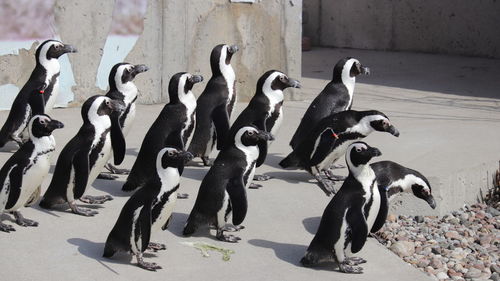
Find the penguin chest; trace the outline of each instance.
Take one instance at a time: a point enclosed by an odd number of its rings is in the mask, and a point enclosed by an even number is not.
[[[24,170],[22,177],[23,177],[19,197],[13,207],[8,210],[14,211],[24,206],[29,200],[35,191],[42,183],[45,177],[48,175],[51,164],[50,161],[50,156],[54,150],[54,148],[50,149],[52,150],[39,152],[35,151],[33,157],[29,164]]]
[[[189,147],[189,146],[191,142],[194,130],[195,123],[196,117],[195,111],[196,109],[196,101],[193,97],[193,99],[189,99],[185,104],[186,108],[186,119],[184,123],[183,128],[181,132],[184,145],[185,148]]]
[[[282,103],[278,103],[270,113],[270,128],[266,129],[274,136],[276,136],[280,127],[282,123],[283,117]]]
[[[245,156],[246,165],[244,168],[244,172],[243,176],[245,187],[248,188],[253,179],[255,172],[256,161],[257,161],[259,155],[259,151],[258,147],[254,146],[250,146],[252,147],[248,147],[244,150]]]
[[[345,155],[345,153],[349,145],[356,141],[356,139],[354,140],[347,140],[343,142],[332,150],[331,152],[324,156],[323,160],[317,165],[318,171],[322,171],[327,169],[340,158]],[[311,155],[311,159],[312,157],[314,155]]]
[[[25,140],[29,138],[28,133],[27,126],[32,114],[32,110],[30,105],[28,104],[27,104],[21,124],[17,127],[15,131],[13,132],[12,137],[22,137],[23,132],[25,132],[25,135],[23,139],[25,139]]]
[[[136,111],[136,107],[135,103],[131,103],[133,104],[130,104],[127,111],[123,113],[122,118],[123,118],[123,122],[122,129],[124,136],[128,135],[129,132],[131,128],[132,124],[135,119]]]
[[[367,212],[365,212],[366,221],[368,226],[368,229],[371,229],[378,215],[380,209],[381,201],[381,196],[376,181],[372,184],[371,191],[371,195],[369,200],[367,203]]]
[[[108,161],[111,156],[111,140],[109,134],[105,132],[105,136],[102,137],[99,142],[95,145],[91,151],[90,156],[90,170],[88,182],[88,186],[92,184],[102,170],[104,166]],[[95,158],[95,162],[93,161]]]
[[[45,113],[49,113],[51,111],[55,104],[57,97],[59,93],[59,74],[56,75],[58,76],[56,76],[51,79],[51,83],[53,83],[52,90],[48,99],[46,102],[45,107]]]
[[[152,231],[156,232],[160,230],[167,222],[170,218],[176,203],[177,197],[176,191],[169,194],[169,195],[165,194],[160,198],[153,207],[152,214],[153,214],[152,223]]]

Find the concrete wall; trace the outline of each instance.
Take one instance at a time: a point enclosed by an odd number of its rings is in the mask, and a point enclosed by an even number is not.
[[[500,2],[495,0],[479,0],[475,1],[463,0],[382,0],[378,1],[370,0],[304,0],[304,8],[309,14],[304,18],[313,19],[318,15],[319,20],[311,20],[304,26],[305,34],[313,38],[313,44],[324,46],[384,50],[396,50],[492,57],[500,59],[500,36],[498,36],[498,25],[500,21]]]
[[[211,49],[219,43],[237,44],[241,49],[233,58],[232,63],[237,76],[237,91],[240,101],[246,101],[253,95],[257,79],[268,69],[279,69],[294,78],[301,78],[301,22],[302,0],[274,0],[256,1],[252,4],[244,3],[232,3],[228,0],[148,0],[146,14],[144,18],[144,29],[125,61],[136,64],[143,63],[149,66],[150,70],[136,78],[140,94],[139,103],[153,103],[164,102],[168,100],[167,88],[170,77],[177,72],[184,71],[201,74],[208,80],[211,75],[209,60]],[[93,0],[89,1],[67,0],[54,0],[54,24],[59,36],[62,41],[76,46],[80,52],[68,56],[76,85],[72,87],[75,104],[81,104],[87,97],[104,92],[96,86],[96,76],[110,28],[115,0]],[[18,54],[11,54],[0,56],[0,85],[11,84],[21,87],[27,79],[34,65],[34,45],[30,51],[20,50]],[[203,90],[205,84],[194,88],[197,95]],[[298,93],[288,98],[300,98]]]

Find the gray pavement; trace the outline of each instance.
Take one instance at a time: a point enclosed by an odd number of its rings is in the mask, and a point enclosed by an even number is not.
[[[153,240],[167,245],[166,251],[146,255],[147,261],[159,263],[164,268],[153,274],[130,264],[131,258],[125,253],[111,260],[101,257],[105,240],[129,194],[120,191],[124,176],[115,181],[96,180],[88,195],[112,194],[116,199],[96,208],[100,214],[90,218],[74,215],[66,211],[45,211],[37,207],[21,210],[25,217],[39,221],[39,228],[24,228],[14,225],[17,231],[13,233],[0,233],[2,280],[270,280],[431,280],[426,275],[408,265],[371,238],[359,255],[368,260],[363,275],[345,275],[332,270],[333,265],[312,269],[300,266],[299,262],[312,238],[324,208],[329,200],[313,182],[310,175],[302,171],[286,171],[279,168],[277,163],[290,151],[287,144],[309,102],[327,82],[324,78],[330,76],[331,68],[338,58],[351,52],[372,68],[373,76],[358,79],[354,109],[377,109],[386,113],[401,132],[400,139],[386,134],[374,133],[365,140],[380,149],[384,155],[379,159],[391,159],[419,170],[441,185],[444,178],[452,177],[457,170],[465,170],[480,166],[485,161],[497,161],[500,150],[498,142],[500,135],[498,128],[500,100],[465,96],[465,94],[442,91],[432,92],[432,88],[397,88],[405,85],[398,80],[413,81],[413,77],[435,77],[421,69],[414,69],[408,78],[393,68],[401,64],[393,61],[405,59],[405,54],[346,50],[320,50],[304,53],[303,89],[305,101],[285,102],[285,120],[275,143],[271,146],[267,161],[257,172],[274,176],[261,190],[248,190],[249,211],[244,223],[246,228],[237,234],[243,239],[235,245],[214,240],[213,235],[202,231],[194,237],[184,238],[181,234],[184,223],[193,205],[200,182],[208,169],[198,165],[186,167],[181,183],[180,192],[190,193],[190,199],[178,200],[171,225],[167,231],[153,234]],[[137,119],[127,139],[128,151],[122,167],[131,167],[145,132],[164,105],[138,106]],[[76,132],[81,124],[79,108],[56,109],[51,116],[66,123],[65,129],[56,131],[57,156],[64,145]],[[229,262],[223,262],[219,253],[211,252],[210,258],[202,257],[198,250],[181,244],[187,241],[202,241],[235,250]],[[405,196],[401,203],[423,212],[431,208],[416,199]],[[381,84],[382,77],[377,78],[376,74],[398,73],[393,85]],[[447,186],[434,187],[439,204],[446,202]],[[431,63],[441,56],[418,55],[417,63],[426,58]],[[445,57],[458,65],[469,58]],[[12,153],[0,151],[0,163],[4,162]],[[52,175],[50,173],[42,187],[45,191]],[[8,112],[0,112],[0,122],[5,120]],[[240,103],[236,108],[239,112],[245,105]],[[484,60],[496,66],[498,61]],[[391,69],[384,68],[386,62]],[[436,72],[443,73],[437,66]],[[345,169],[338,173],[348,173]]]

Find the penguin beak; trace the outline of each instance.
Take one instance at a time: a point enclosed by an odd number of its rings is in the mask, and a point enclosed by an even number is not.
[[[57,120],[52,120],[47,124],[46,128],[51,132],[56,129],[59,129],[64,127],[64,124],[61,122]]]
[[[239,49],[237,45],[233,45],[229,47],[228,50],[231,54],[232,54],[236,53]]]
[[[287,83],[289,87],[296,88],[301,88],[301,85],[299,81],[291,78],[288,78],[288,83]]]
[[[433,196],[431,195],[430,195],[425,199],[426,201],[432,209],[435,209],[436,207],[436,202]]]
[[[142,73],[148,71],[149,69],[146,65],[140,64],[141,65],[136,65],[134,66],[134,70],[132,70],[136,73],[134,74]]]
[[[367,75],[370,75],[370,69],[368,67],[362,66],[361,67],[361,72],[360,70],[361,74]]]
[[[63,54],[66,53],[76,53],[77,51],[76,47],[72,46],[73,45],[64,44],[64,45],[62,49]]]
[[[392,125],[390,125],[386,131],[393,135],[397,137],[399,137],[400,134],[398,130]]]
[[[120,113],[124,111],[126,108],[124,103],[120,101],[116,100],[111,100],[110,104],[111,106],[112,111]]]
[[[183,162],[185,164],[192,160],[193,159],[193,155],[189,152],[187,151],[183,151],[179,153],[179,157]]]
[[[370,147],[368,150],[369,154],[373,157],[381,156],[382,154],[380,150],[374,147]]]
[[[203,81],[203,76],[199,75],[194,75],[192,76],[188,79],[190,83],[191,82],[193,84],[195,84]]]

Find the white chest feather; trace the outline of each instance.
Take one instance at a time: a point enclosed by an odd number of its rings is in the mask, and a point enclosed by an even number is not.
[[[179,185],[180,180],[180,176],[177,168],[169,167],[165,169],[161,169],[158,173],[162,185],[159,193],[156,199],[157,204],[161,204],[162,196],[171,191]],[[156,231],[160,230],[163,225],[167,222],[171,215],[175,206],[177,196],[176,192],[172,192],[167,199],[165,204],[162,206],[153,206],[153,208],[157,207],[162,208],[159,215],[154,222],[152,226],[153,230]]]
[[[224,61],[220,61],[220,66],[221,72],[227,84],[228,92],[228,99],[227,101],[228,105],[232,101],[236,102],[236,95],[234,92],[235,77],[235,73],[231,65],[230,64],[226,65]]]
[[[30,119],[32,110],[31,111],[31,106],[27,105],[26,108],[25,114],[24,115],[23,120],[20,126],[16,129],[12,135],[14,137],[20,137],[24,130],[26,130],[27,133],[27,125]]]
[[[184,138],[187,130],[193,125],[194,125],[196,117],[194,113],[195,113],[196,108],[197,104],[196,102],[196,98],[190,90],[187,94],[183,95],[182,99],[180,101],[185,105],[187,118],[185,123],[181,132],[182,137]],[[190,135],[187,138],[186,144],[184,144],[185,148],[189,147],[190,141],[191,141],[194,130],[192,130]]]
[[[0,215],[5,209],[5,207],[7,203],[10,191],[10,178],[11,177],[7,176],[4,181],[0,193]],[[13,165],[8,172],[7,175],[11,173],[12,171],[17,165]]]
[[[127,136],[132,126],[132,124],[135,119],[136,111],[136,107],[135,103],[130,104],[130,108],[126,118],[125,119],[124,124],[122,129],[124,136]]]
[[[91,168],[87,184],[87,188],[92,184],[104,167],[110,158],[112,153],[111,146],[111,140],[110,135],[111,134],[107,133],[105,138],[103,147],[99,152],[98,150],[98,155],[97,159],[95,163]],[[91,152],[92,151],[96,148],[96,146],[92,146]]]
[[[54,76],[54,75],[58,75],[60,73],[60,64],[58,60],[54,58],[49,60],[45,58],[40,60],[40,62],[44,67],[46,69],[46,73],[45,84],[48,85],[50,84]],[[59,75],[55,79],[51,94],[45,105],[45,113],[47,113],[51,111],[54,105],[58,95],[59,91]]]
[[[326,170],[340,158],[345,155],[345,153],[349,145],[353,143],[359,139],[354,139],[352,140],[347,140],[337,147],[320,162],[317,166],[319,171]]]

